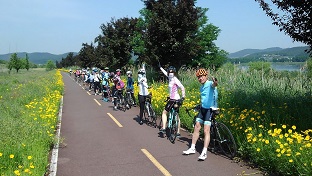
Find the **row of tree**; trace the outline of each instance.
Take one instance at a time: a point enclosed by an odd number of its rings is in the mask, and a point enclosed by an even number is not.
[[[82,44],[82,48],[75,57],[72,53],[55,65],[59,67],[66,67],[76,65],[83,67],[90,67],[94,66],[99,67],[109,66],[113,69],[123,67],[133,63],[133,55],[137,56],[136,63],[144,62],[153,67],[157,67],[159,63],[163,65],[173,65],[179,69],[181,66],[194,67],[219,68],[227,59],[227,53],[216,46],[214,42],[220,33],[220,29],[212,24],[208,23],[208,19],[205,14],[208,9],[195,6],[196,0],[181,1],[177,0],[143,0],[145,7],[140,12],[140,18],[123,18],[115,20],[113,17],[109,23],[100,25],[102,33],[94,39],[94,42]],[[273,24],[279,26],[279,30],[284,32],[296,41],[302,42],[310,46],[309,50],[311,55],[312,39],[311,26],[312,22],[311,13],[311,5],[310,1],[299,1],[285,0],[287,1],[272,0],[273,5],[280,11],[276,14],[265,0],[256,0],[268,16],[272,18]]]
[[[15,69],[17,73],[20,69],[25,69],[29,70],[30,66],[29,58],[27,54],[26,53],[26,58],[19,58],[17,55],[17,53],[13,53],[10,58],[9,62],[7,63],[7,67],[9,70],[10,73],[12,69]]]
[[[101,34],[97,36],[91,44],[83,43],[78,55],[71,53],[60,61],[56,63],[57,67],[67,67],[77,65],[84,68],[89,67],[98,67],[102,68],[108,66],[114,69],[121,68],[133,64],[139,64],[143,62],[154,68],[158,67],[159,64],[164,65],[170,65],[174,66],[178,69],[183,66],[192,67],[212,67],[217,68],[226,62],[228,53],[218,48],[214,42],[217,38],[220,32],[219,28],[208,22],[207,16],[205,15],[208,9],[195,6],[196,0],[181,1],[177,0],[143,0],[145,7],[140,12],[140,18],[124,18],[116,19],[112,18],[111,21],[100,26]],[[135,60],[132,59],[136,56]]]
[[[2,64],[5,64],[9,70],[9,74],[12,70],[13,69],[15,69],[17,73],[18,73],[20,69],[26,69],[27,71],[31,68],[38,68],[39,66],[35,64],[30,62],[29,59],[28,55],[27,53],[25,58],[19,58],[17,55],[17,53],[13,53],[11,56],[9,61],[0,60],[1,65]],[[46,64],[41,66],[41,67],[45,67],[47,70],[51,70],[56,68],[56,67],[55,63],[51,60],[48,60]]]

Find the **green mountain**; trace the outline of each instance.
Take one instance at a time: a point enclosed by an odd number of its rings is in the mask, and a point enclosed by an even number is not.
[[[308,57],[308,54],[304,51],[310,48],[307,46],[303,46],[301,47],[296,47],[281,49],[283,48],[276,47],[264,49],[245,49],[234,53],[230,53],[229,56],[229,58],[258,58],[263,56],[264,55],[272,55],[287,56],[291,57],[298,56],[304,56]]]
[[[66,58],[69,53],[70,52],[66,53],[57,55],[45,52],[38,52],[30,53],[22,52],[18,52],[17,55],[20,58],[26,58],[26,54],[28,54],[29,60],[31,62],[35,64],[43,64],[47,63],[48,60],[57,61],[61,61],[62,58]],[[0,55],[0,60],[4,60],[9,61],[11,56],[14,53],[10,53],[8,54],[4,54]],[[75,56],[78,53],[74,53]]]

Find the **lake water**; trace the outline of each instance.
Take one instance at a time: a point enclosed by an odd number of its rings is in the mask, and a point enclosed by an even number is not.
[[[271,63],[271,67],[275,70],[280,71],[300,71],[300,68],[306,63]],[[246,70],[250,67],[246,65],[245,65],[238,66],[244,70]]]

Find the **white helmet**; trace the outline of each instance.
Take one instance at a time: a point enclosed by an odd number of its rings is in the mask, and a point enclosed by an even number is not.
[[[130,75],[128,74],[132,75],[132,72],[130,70],[125,73],[128,75]]]

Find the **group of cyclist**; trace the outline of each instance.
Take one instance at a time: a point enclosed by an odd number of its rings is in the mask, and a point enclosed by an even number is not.
[[[208,73],[206,70],[201,68],[196,71],[196,76],[200,84],[202,84],[200,88],[201,104],[199,114],[195,121],[195,125],[190,148],[182,153],[185,155],[196,154],[195,146],[199,137],[199,133],[202,124],[204,127],[204,147],[198,159],[204,161],[207,157],[207,150],[210,140],[210,128],[211,124],[210,113],[211,107],[216,107],[217,92],[217,88],[218,83],[217,79],[208,80]],[[103,92],[103,101],[109,101],[109,98],[112,97],[111,101],[114,103],[114,110],[117,110],[117,101],[118,93],[122,93],[125,85],[120,77],[121,70],[117,69],[115,73],[113,72],[109,73],[109,68],[105,66],[104,70],[93,69],[91,73],[85,70],[80,72],[74,71],[76,77],[82,74],[86,75],[83,81],[89,84],[89,92],[93,86],[95,95]],[[160,133],[165,133],[168,113],[176,101],[181,101],[181,105],[186,96],[185,88],[176,76],[176,67],[171,66],[166,70],[159,65],[161,71],[168,79],[168,91],[169,95],[166,104],[162,113],[162,126],[160,129]],[[140,110],[139,115],[139,124],[143,125],[143,115],[146,98],[149,94],[149,88],[146,76],[145,66],[143,65],[138,71],[138,80],[137,84],[139,89],[138,97]],[[134,87],[134,82],[131,71],[127,71],[127,80],[126,89],[131,92],[131,95],[134,101],[134,107],[136,104],[133,91]],[[180,120],[178,120],[179,124],[178,123],[177,137],[180,137]],[[110,90],[109,82],[113,81],[113,86]],[[179,95],[179,89],[181,90],[182,96]]]

